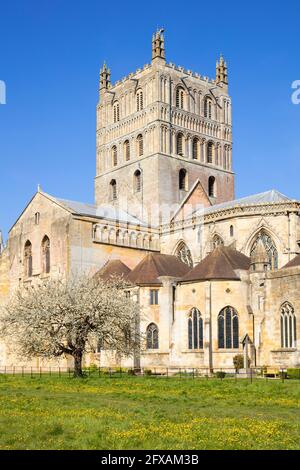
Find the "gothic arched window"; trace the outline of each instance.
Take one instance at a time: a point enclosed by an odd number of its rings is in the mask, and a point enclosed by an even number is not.
[[[271,270],[275,270],[278,269],[278,252],[275,244],[272,239],[266,232],[262,230],[257,236],[251,247],[250,252],[250,256],[251,256],[256,248],[257,244],[259,240],[262,240],[264,246],[268,256]]]
[[[143,94],[142,90],[138,90],[136,95],[137,103],[137,111],[139,111],[143,109]]]
[[[218,246],[222,246],[224,245],[224,241],[223,240],[219,235],[215,234],[212,240],[213,249],[217,248]]]
[[[207,118],[211,119],[212,117],[212,100],[208,97],[206,97],[204,101],[204,116]]]
[[[32,245],[30,241],[29,240],[25,243],[24,250],[24,273],[26,277],[30,277],[32,276],[33,268],[32,249]]]
[[[118,122],[120,119],[119,107],[119,103],[117,101],[115,104],[114,102],[113,109],[114,123]]]
[[[230,349],[239,349],[239,327],[238,314],[233,307],[227,306],[219,313],[218,318],[218,348],[223,349],[223,348]]]
[[[180,169],[179,174],[179,190],[187,190],[187,171],[184,169]]]
[[[140,192],[141,190],[142,183],[141,179],[142,179],[141,175],[141,171],[140,170],[136,170],[134,174],[134,191],[136,192]]]
[[[113,166],[117,166],[118,162],[117,148],[118,147],[114,146],[112,148],[112,162]]]
[[[116,200],[117,198],[117,184],[115,179],[113,179],[112,181],[111,179],[110,186],[110,195],[112,200]]]
[[[193,263],[191,253],[189,249],[186,244],[182,241],[178,246],[175,253],[175,256],[180,260],[192,268],[193,267]]]
[[[208,142],[207,145],[207,163],[213,163],[214,150],[214,146],[213,142]]]
[[[128,161],[130,160],[130,145],[129,140],[126,140],[124,143],[124,152],[125,160]]]
[[[198,160],[199,158],[199,140],[198,138],[194,138],[193,140],[192,155],[192,156],[194,160]]]
[[[208,180],[208,191],[209,197],[214,197],[216,196],[215,185],[216,187],[215,178],[214,176],[210,176]]]
[[[146,345],[147,349],[158,349],[159,347],[159,333],[157,325],[153,323],[152,323],[148,325],[146,332]]]
[[[294,313],[294,308],[289,302],[285,302],[281,307],[280,312],[281,339],[281,348],[296,348],[296,338],[297,340],[296,331],[296,317]]]
[[[183,109],[184,107],[184,89],[182,87],[178,87],[176,91],[176,107],[179,108]]]
[[[200,311],[196,308],[192,308],[189,315],[188,320],[188,349],[203,349],[203,320]]]
[[[137,152],[138,156],[142,156],[143,154],[143,137],[140,133],[137,137]]]
[[[233,237],[234,235],[234,228],[232,224],[230,227],[230,237]]]
[[[50,238],[49,240],[48,236],[45,236],[42,241],[41,249],[42,253],[42,272],[47,274],[50,273]]]
[[[178,133],[177,135],[176,144],[176,151],[177,155],[183,156],[183,135],[182,133]]]

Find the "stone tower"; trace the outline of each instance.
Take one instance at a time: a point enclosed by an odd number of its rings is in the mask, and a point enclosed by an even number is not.
[[[152,63],[146,65],[113,84],[110,80],[110,71],[105,64],[101,70],[99,101],[97,108],[97,154],[95,186],[95,196],[96,204],[113,204],[142,219],[155,207],[172,206],[178,204],[184,199],[196,180],[199,179],[212,205],[234,199],[234,175],[232,171],[231,151],[232,147],[231,102],[228,92],[227,67],[222,56],[216,68],[216,79],[210,79],[193,72],[166,62],[165,53],[164,31],[161,29],[154,34],[152,40]]]

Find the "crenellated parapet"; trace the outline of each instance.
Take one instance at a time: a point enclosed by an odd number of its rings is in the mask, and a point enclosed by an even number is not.
[[[97,204],[106,203],[113,197],[114,205],[125,198],[134,212],[136,204],[141,206],[140,214],[151,209],[153,202],[157,205],[178,203],[196,180],[200,179],[204,187],[209,192],[209,182],[214,180],[219,189],[218,195],[210,189],[214,203],[234,198],[234,175],[232,171],[232,141],[231,100],[228,94],[227,80],[219,78],[213,79],[171,62],[166,63],[165,52],[164,31],[160,28],[152,37],[152,61],[114,83],[110,82],[104,90],[97,108],[97,127],[96,142],[97,146],[96,177],[95,183]],[[139,191],[135,191],[135,175],[138,168],[142,175],[143,184]],[[183,191],[179,186],[179,172],[185,171],[187,176]],[[221,62],[223,74],[221,78],[225,76],[225,63]]]

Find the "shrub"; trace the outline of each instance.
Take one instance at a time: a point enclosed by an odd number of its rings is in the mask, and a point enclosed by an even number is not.
[[[243,355],[239,354],[238,354],[233,357],[233,362],[235,369],[237,372],[241,369],[244,368],[244,359]]]
[[[144,375],[149,376],[153,375],[152,374],[152,373],[151,369],[144,369]]]
[[[216,377],[221,379],[225,378],[226,374],[224,371],[217,371],[216,373]]]
[[[300,369],[298,368],[290,368],[288,369],[287,370],[287,377],[290,379],[300,379]]]

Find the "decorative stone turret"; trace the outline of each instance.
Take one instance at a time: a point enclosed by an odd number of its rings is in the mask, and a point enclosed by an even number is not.
[[[190,202],[185,207],[193,205],[193,201],[204,201],[206,207],[234,199],[234,176],[232,169],[231,101],[225,83],[216,85],[216,81],[171,64],[166,64],[164,31],[161,27],[154,31],[152,39],[152,64],[141,67],[118,81],[111,81],[110,72],[105,63],[101,69],[100,82],[100,97],[97,107],[97,121],[95,199],[97,205],[108,204],[122,209],[144,222],[146,217],[154,225],[161,222],[169,222],[168,210],[164,210],[180,203],[188,196]],[[193,188],[198,180],[202,188]],[[135,185],[138,179],[140,183],[138,192]],[[210,188],[210,197],[206,194]]]
[[[106,63],[104,62],[103,66],[100,70],[100,82],[99,86],[100,94],[105,90],[107,90],[110,88],[111,84],[110,76],[111,74],[110,69],[108,69]]]
[[[268,271],[270,268],[270,262],[268,254],[261,238],[260,237],[255,248],[251,255],[251,271],[254,272],[261,272]]]
[[[228,84],[227,65],[223,58],[222,53],[220,57],[220,62],[217,61],[216,64],[216,82],[217,84],[222,82],[223,83],[227,85]]]
[[[154,35],[153,33],[152,42],[152,62],[158,59],[163,61],[164,63],[165,61],[165,56],[164,35],[164,29],[159,29]]]

